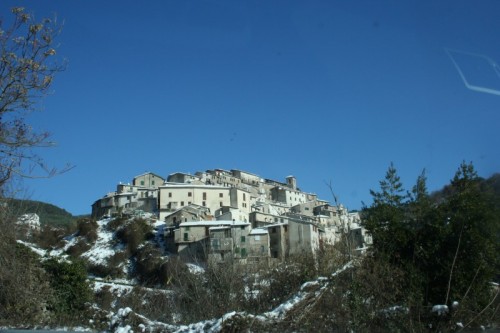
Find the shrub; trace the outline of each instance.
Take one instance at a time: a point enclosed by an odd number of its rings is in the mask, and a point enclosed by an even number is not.
[[[97,231],[98,225],[96,221],[88,218],[84,218],[77,221],[77,226],[78,236],[86,238],[91,244],[97,240]]]
[[[129,254],[134,255],[139,247],[145,240],[150,239],[154,236],[152,228],[144,219],[135,219],[130,221],[121,227],[116,231],[116,235],[118,239],[127,244],[127,247]]]
[[[53,227],[49,225],[44,225],[40,233],[36,235],[35,240],[37,245],[44,249],[51,249],[55,247],[60,247],[64,245],[63,239],[67,234],[66,229]]]
[[[55,292],[56,297],[50,306],[59,314],[76,315],[85,308],[85,303],[89,302],[93,299],[93,294],[87,279],[87,273],[84,265],[82,261],[69,262],[60,260],[56,258],[51,258],[43,262],[43,266],[45,270],[50,276],[50,283]]]
[[[86,239],[81,238],[77,240],[75,244],[70,247],[66,250],[66,253],[75,258],[77,258],[83,254],[85,252],[91,248],[91,245],[87,243]]]
[[[136,278],[142,283],[148,285],[156,285],[161,283],[161,276],[162,276],[161,272],[162,266],[165,260],[161,256],[160,251],[151,244],[147,244],[136,251],[135,274]]]
[[[109,258],[107,262],[103,264],[99,263],[87,262],[87,271],[92,274],[99,277],[105,278],[109,277],[114,278],[120,278],[124,276],[123,270],[121,266],[123,265],[128,256],[126,252],[116,252],[113,256]]]
[[[29,249],[23,245],[15,243],[13,239],[9,241],[0,236],[0,273],[0,325],[12,325],[19,326],[21,323],[25,325],[39,325],[47,322],[49,314],[46,310],[47,303],[51,301],[54,296],[54,292],[49,283],[49,278],[46,273],[41,267],[38,256]]]
[[[125,225],[128,220],[128,218],[122,217],[118,217],[111,219],[106,225],[106,229],[110,231],[114,231]]]

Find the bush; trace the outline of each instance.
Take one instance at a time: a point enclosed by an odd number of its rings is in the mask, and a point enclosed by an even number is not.
[[[0,326],[5,325],[13,325],[17,327],[21,324],[28,326],[33,325],[38,325],[46,323],[49,318],[50,313],[45,310],[48,304],[54,297],[54,292],[49,283],[49,278],[46,273],[42,268],[39,261],[39,257],[29,249],[23,245],[15,243],[14,239],[7,240],[0,235],[0,282]]]
[[[67,233],[66,229],[60,228],[56,228],[49,225],[45,225],[42,229],[40,233],[35,237],[35,241],[37,245],[44,249],[51,249],[55,247],[60,247],[64,244],[63,240]]]
[[[124,273],[122,267],[121,267],[125,262],[127,260],[128,256],[126,252],[116,252],[113,256],[108,259],[107,263],[101,264],[99,263],[87,262],[87,271],[92,274],[99,277],[104,278],[109,278],[107,277],[115,278],[119,278],[124,277]]]
[[[77,221],[77,226],[78,236],[86,238],[89,243],[94,243],[97,239],[97,233],[98,225],[96,221],[88,218],[84,218]]]
[[[146,240],[150,239],[154,236],[152,227],[148,223],[145,219],[135,219],[130,221],[121,227],[116,231],[116,237],[123,242],[127,244],[127,249],[130,255],[134,255],[141,244]]]
[[[81,310],[85,309],[85,304],[93,300],[93,293],[87,280],[87,273],[84,265],[82,261],[69,262],[60,260],[56,258],[51,258],[43,262],[43,266],[45,270],[50,276],[50,283],[55,292],[55,300],[50,305],[56,313],[64,315],[77,316]]]
[[[77,258],[83,254],[85,252],[91,248],[91,245],[87,243],[88,242],[84,239],[82,238],[77,240],[75,244],[70,247],[66,250],[66,253],[75,258]]]
[[[114,231],[125,225],[128,220],[128,218],[122,217],[118,217],[111,219],[106,225],[106,229],[110,231]]]
[[[157,285],[162,283],[161,277],[165,275],[161,273],[163,264],[166,260],[162,258],[160,251],[151,244],[147,244],[136,251],[135,272],[135,276],[141,283],[152,286]]]

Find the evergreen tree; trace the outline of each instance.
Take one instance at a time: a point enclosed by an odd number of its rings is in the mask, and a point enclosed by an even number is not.
[[[499,219],[498,205],[487,184],[479,178],[472,164],[462,163],[452,180],[438,200],[433,202],[427,191],[425,170],[418,178],[411,192],[406,195],[394,166],[390,165],[384,180],[380,182],[381,188],[380,192],[370,191],[374,199],[373,205],[363,208],[363,224],[373,238],[371,253],[373,259],[386,261],[397,269],[401,268],[407,272],[405,284],[402,288],[406,288],[411,296],[401,302],[408,304],[417,300],[419,304],[412,303],[421,309],[431,305],[440,304],[450,305],[455,300],[461,305],[453,314],[461,313],[462,320],[474,321],[480,317],[476,314],[487,315],[492,296],[490,284],[494,279],[499,266]]]
[[[380,191],[369,190],[373,198],[373,204],[368,208],[363,208],[364,221],[364,225],[368,232],[372,235],[373,243],[373,251],[380,255],[386,256],[392,260],[398,260],[401,256],[400,252],[408,241],[407,228],[404,209],[407,203],[408,198],[396,169],[392,162],[386,173],[384,180],[380,181]]]

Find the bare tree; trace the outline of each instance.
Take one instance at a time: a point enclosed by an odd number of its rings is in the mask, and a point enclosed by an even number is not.
[[[60,27],[56,21],[47,18],[37,21],[34,16],[26,12],[24,8],[16,7],[11,10],[13,17],[6,20],[0,19],[0,190],[9,179],[14,176],[31,177],[49,177],[70,167],[69,166],[59,171],[46,166],[43,160],[36,152],[37,148],[53,146],[48,133],[36,131],[26,123],[25,118],[30,112],[35,110],[39,100],[49,92],[54,75],[64,69],[64,64],[57,60],[54,39],[60,31]]]

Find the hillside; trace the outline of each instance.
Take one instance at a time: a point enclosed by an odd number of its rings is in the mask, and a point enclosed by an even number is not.
[[[83,260],[89,272],[89,283],[95,295],[94,303],[88,313],[88,329],[110,332],[217,332],[246,330],[251,331],[284,331],[295,330],[305,323],[321,330],[328,329],[328,323],[321,324],[313,323],[314,317],[309,317],[307,309],[319,306],[322,295],[331,292],[334,280],[355,265],[354,261],[343,264],[329,260],[333,266],[310,274],[303,274],[314,266],[306,265],[307,261],[277,266],[267,272],[250,273],[246,268],[244,273],[232,266],[210,268],[198,263],[182,263],[166,253],[163,242],[164,222],[155,220],[125,219],[116,218],[97,221],[78,222],[78,232],[64,238],[63,244],[50,250],[44,250],[34,244],[18,241],[43,258],[51,257]],[[163,266],[163,273],[151,266]],[[166,279],[156,279],[163,274]],[[230,268],[230,275],[223,273]],[[295,316],[301,314],[298,321]]]
[[[36,213],[40,218],[41,225],[50,225],[59,227],[73,225],[76,223],[77,219],[82,218],[82,216],[74,216],[62,208],[55,206],[55,205],[38,201],[15,199],[6,199],[5,201],[10,210],[12,211],[14,216],[19,216],[28,213]]]

